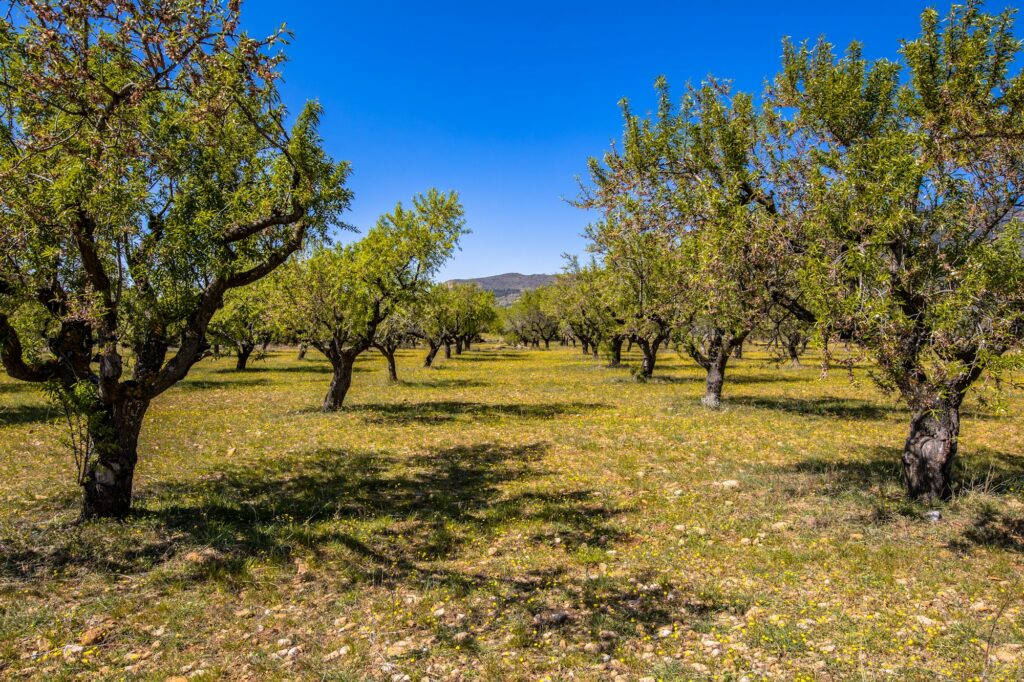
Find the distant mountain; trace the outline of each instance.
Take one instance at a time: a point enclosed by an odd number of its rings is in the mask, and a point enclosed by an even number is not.
[[[550,283],[554,280],[554,275],[542,274],[525,275],[518,273],[508,273],[494,276],[467,279],[461,279],[449,280],[450,284],[473,283],[488,291],[493,291],[500,305],[508,305],[520,296],[523,291],[531,290]]]

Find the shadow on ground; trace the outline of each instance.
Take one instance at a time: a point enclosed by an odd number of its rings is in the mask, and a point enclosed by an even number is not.
[[[13,406],[0,406],[0,426],[13,426],[37,423],[51,422],[58,416],[58,412],[48,405],[26,405],[21,404]]]
[[[831,397],[810,398],[776,397],[726,396],[725,400],[728,404],[774,410],[807,416],[834,418],[846,420],[862,420],[869,421],[902,418],[906,410],[859,399],[847,399]]]
[[[416,423],[433,424],[449,422],[464,416],[476,421],[508,417],[530,419],[549,419],[564,415],[578,415],[584,412],[604,408],[604,404],[583,402],[523,404],[496,404],[465,401],[428,401],[424,402],[357,404],[345,409],[363,414],[366,421],[371,423],[399,425]]]

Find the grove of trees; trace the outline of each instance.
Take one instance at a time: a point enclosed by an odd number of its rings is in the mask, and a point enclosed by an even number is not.
[[[826,354],[839,341],[874,361],[876,384],[898,397],[912,412],[901,459],[908,496],[942,499],[951,494],[962,402],[979,379],[1020,369],[1024,334],[1024,80],[1012,12],[988,14],[973,0],[942,15],[925,10],[919,38],[903,42],[897,58],[868,61],[856,42],[840,55],[829,42],[784,44],[782,68],[760,94],[739,92],[723,79],[687,86],[677,102],[664,79],[657,79],[657,111],[641,116],[623,101],[623,138],[590,166],[576,205],[598,213],[587,231],[591,260],[571,259],[552,285],[529,291],[499,313],[493,294],[472,285],[433,282],[467,230],[459,195],[431,190],[395,207],[355,241],[342,245],[331,238],[354,197],[346,185],[350,165],[329,158],[318,132],[322,109],[312,102],[291,115],[278,95],[284,33],[257,40],[240,31],[238,4],[207,0],[168,0],[160,4],[74,0],[46,3],[15,0],[0,32],[0,362],[13,379],[41,384],[87,426],[88,440],[78,458],[84,517],[125,515],[130,509],[140,430],[150,402],[184,378],[215,342],[233,348],[242,370],[255,348],[275,340],[317,349],[332,366],[322,410],[342,409],[358,356],[374,348],[387,359],[390,379],[398,381],[396,352],[402,346],[423,344],[426,364],[469,350],[485,331],[500,330],[509,343],[548,348],[552,341],[579,341],[583,353],[620,365],[624,344],[641,350],[640,380],[654,377],[659,354],[673,347],[704,369],[703,406],[721,407],[729,363],[751,336],[772,342],[792,365],[814,339]]]

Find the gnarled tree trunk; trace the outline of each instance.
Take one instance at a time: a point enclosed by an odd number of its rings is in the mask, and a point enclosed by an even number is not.
[[[441,346],[428,339],[428,344],[429,348],[424,360],[424,367],[428,368],[432,366],[434,359]]]
[[[637,339],[636,342],[640,346],[643,355],[641,367],[640,376],[645,379],[652,377],[655,368],[657,355],[660,346],[662,342],[662,338],[656,338],[653,342],[649,342],[645,339]]]
[[[329,389],[323,404],[322,411],[327,412],[336,411],[342,408],[345,396],[351,385],[352,372],[357,353],[343,352],[329,357],[332,365],[333,373]]]
[[[452,346],[450,342],[446,342],[444,345],[444,355],[445,359],[450,359],[452,356]]]
[[[725,377],[726,368],[730,353],[721,348],[718,353],[711,358],[706,369],[706,375],[705,394],[700,402],[706,407],[717,409],[721,407],[721,398]]]
[[[239,343],[236,347],[236,370],[245,370],[250,357],[255,348],[255,344]]]
[[[622,348],[624,341],[623,337],[616,336],[611,339],[610,359],[609,366],[612,367],[619,367],[621,364],[621,360]]]
[[[389,378],[390,382],[397,382],[398,380],[396,360],[395,355],[396,351],[396,347],[390,346],[376,346],[382,355],[386,358],[388,366]]]
[[[298,350],[297,356],[297,360],[301,361],[305,359],[308,349],[308,344],[300,344]]]
[[[108,408],[100,408],[98,413],[92,416],[89,434],[94,450],[86,463],[82,483],[84,493],[81,514],[82,518],[121,518],[130,513],[134,472],[137,461],[137,449],[139,434],[150,401],[138,399],[123,399]]]
[[[903,473],[908,496],[913,499],[947,499],[951,493],[952,471],[957,452],[960,425],[959,402],[948,401],[930,409],[916,410],[911,421],[910,430],[902,455]]]

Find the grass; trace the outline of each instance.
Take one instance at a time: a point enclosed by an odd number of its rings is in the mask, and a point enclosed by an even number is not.
[[[423,370],[419,350],[399,354],[400,384],[388,385],[383,359],[369,353],[359,361],[347,409],[331,416],[316,412],[328,380],[323,359],[298,360],[286,349],[240,373],[229,359],[201,362],[186,381],[155,401],[143,429],[135,515],[126,522],[75,523],[78,500],[70,457],[44,398],[33,388],[0,378],[0,457],[5,485],[0,495],[0,678],[198,679],[435,680],[944,679],[1020,679],[1024,672],[1024,432],[1020,420],[1024,396],[1010,391],[1004,413],[970,402],[963,419],[961,489],[934,524],[900,494],[898,458],[909,415],[870,386],[866,366],[820,378],[818,367],[776,369],[754,352],[731,368],[724,410],[713,414],[698,406],[702,373],[672,352],[665,354],[654,379],[644,384],[568,349],[518,351],[489,345]]]

